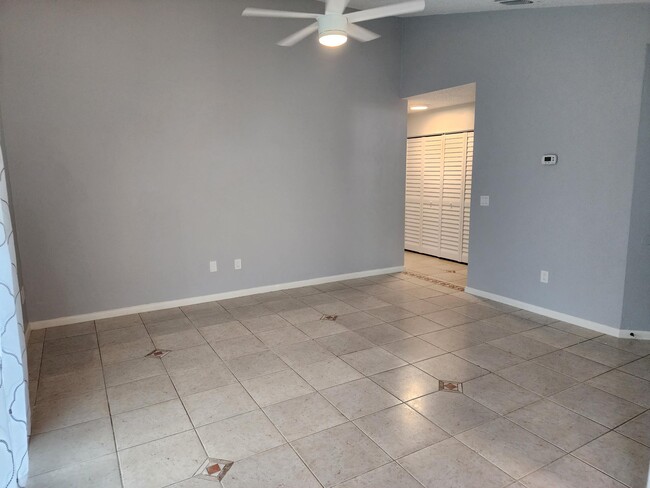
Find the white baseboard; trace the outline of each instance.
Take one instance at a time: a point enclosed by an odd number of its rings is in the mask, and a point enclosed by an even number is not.
[[[631,330],[625,329],[620,331],[619,337],[624,338],[632,338],[644,340],[650,340],[650,331],[635,330]]]
[[[631,338],[630,333],[634,333],[634,338],[639,339],[650,339],[650,331],[638,331],[622,330],[616,327],[573,316],[520,301],[488,292],[469,287],[465,287],[465,292],[474,295],[532,312],[572,324],[604,334],[621,338]]]
[[[310,286],[332,282],[366,277],[400,272],[404,271],[404,265],[390,268],[377,269],[298,281],[225,292],[209,295],[159,302],[103,311],[31,322],[28,325],[28,334],[34,330],[114,317],[163,309],[190,305],[275,291]]]

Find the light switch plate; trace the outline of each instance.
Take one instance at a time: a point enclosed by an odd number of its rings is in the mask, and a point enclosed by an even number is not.
[[[217,261],[210,261],[209,266],[210,272],[217,272],[218,268],[217,267]]]
[[[489,199],[490,197],[486,195],[482,195],[481,197],[480,195],[480,206],[489,206]]]
[[[549,272],[545,270],[541,270],[540,273],[540,282],[546,284],[549,282]]]

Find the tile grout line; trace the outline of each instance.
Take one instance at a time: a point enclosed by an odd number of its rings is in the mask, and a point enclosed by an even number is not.
[[[36,380],[37,386],[36,384],[36,389],[34,393],[33,406],[31,403],[31,398],[30,401],[30,415],[33,409],[35,409],[38,398],[38,391],[40,387],[41,381],[41,377],[44,359],[45,353],[44,348],[45,350],[45,333],[43,336],[43,341],[41,344],[41,356],[38,369],[38,374]],[[29,438],[31,439],[32,434],[31,431],[31,416],[30,419],[30,433]],[[29,372],[28,374],[28,381],[29,379]]]
[[[167,366],[162,358],[152,358],[160,361],[163,367],[176,394],[178,400],[191,426],[191,429],[186,430],[179,432],[157,439],[139,445],[145,445],[151,442],[156,442],[163,438],[170,437],[177,434],[192,431],[200,443],[206,458],[210,458],[206,448],[197,431],[197,427],[195,426],[183,400],[172,378]],[[181,308],[181,311],[190,322],[194,325],[192,321],[187,316]],[[183,481],[194,478],[194,475],[190,477],[180,481]],[[177,482],[173,482],[170,484],[164,486],[171,486]],[[155,347],[155,343],[153,340],[150,335],[150,337]],[[146,406],[141,408],[147,408]],[[148,328],[147,331],[149,333]]]
[[[108,387],[106,383],[105,373],[102,353],[99,344],[99,335],[96,328],[96,321],[93,321],[96,335],[97,339],[97,344],[99,352],[102,374],[104,385],[104,391],[106,398],[108,413],[113,441],[115,455],[117,462],[120,481],[120,485],[124,488],[124,484],[122,472],[122,464],[118,449],[117,444],[110,403],[108,397]]]
[[[104,385],[103,389],[108,411],[109,412],[108,417],[111,427],[111,433],[113,440],[114,452],[110,453],[115,455],[120,475],[120,482],[123,487],[122,480],[121,469],[114,432],[112,418],[110,412],[110,404],[108,400],[107,390],[102,366],[102,377],[104,380]],[[99,456],[84,460],[79,462],[58,466],[50,470],[35,475],[35,477],[47,474],[65,468],[75,465],[79,465],[99,459],[106,456],[108,454],[104,454]],[[99,418],[85,421],[54,429],[33,435],[40,435],[61,430],[78,425],[81,425],[100,420],[107,417],[99,417]],[[48,401],[75,395],[66,395],[68,396],[57,397],[55,396],[48,399]],[[102,391],[99,388],[82,394],[93,392]],[[98,345],[97,349],[100,356],[100,364],[101,362],[101,352]],[[77,352],[85,352],[83,351],[75,351],[67,354],[73,354]],[[94,321],[93,322],[93,326],[95,326]],[[40,387],[40,382],[38,386]]]

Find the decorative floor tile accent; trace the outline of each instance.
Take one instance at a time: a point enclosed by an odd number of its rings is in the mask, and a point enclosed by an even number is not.
[[[231,461],[214,458],[208,458],[201,466],[194,476],[194,477],[210,481],[221,482],[223,479],[235,462]]]
[[[320,320],[329,321],[336,321],[338,317],[338,315],[323,315]]]
[[[463,391],[463,387],[461,382],[450,381],[444,380],[439,380],[439,391],[462,393]]]
[[[442,286],[459,291],[464,291],[466,287],[434,278],[430,276],[423,274],[411,271],[403,271],[403,274],[410,276],[416,277],[423,280]],[[451,273],[455,273],[455,271],[451,271]]]
[[[144,357],[153,358],[161,358],[163,357],[170,352],[172,352],[169,350],[155,349],[148,354]]]

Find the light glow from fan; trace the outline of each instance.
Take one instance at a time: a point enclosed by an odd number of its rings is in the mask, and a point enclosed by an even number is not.
[[[338,31],[334,32],[330,31],[329,32],[325,32],[319,36],[319,42],[323,45],[329,47],[337,47],[342,45],[347,42],[347,36],[345,33]]]
[[[420,111],[427,110],[429,107],[425,105],[417,105],[410,107],[410,110],[413,111]]]

